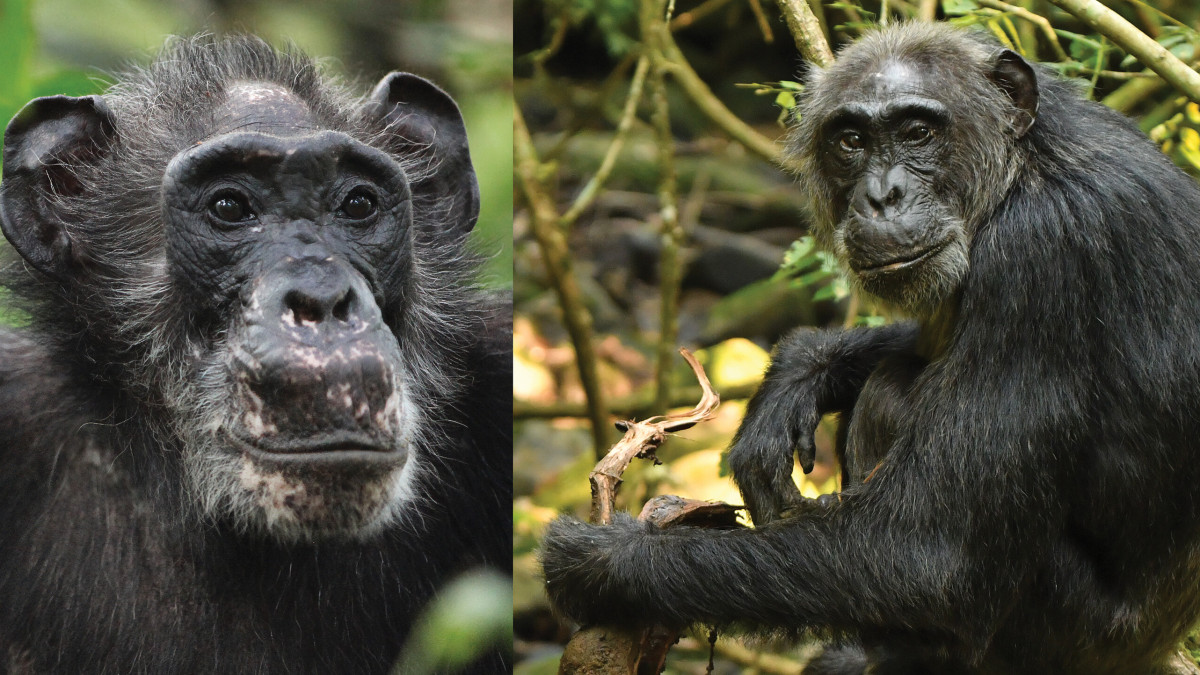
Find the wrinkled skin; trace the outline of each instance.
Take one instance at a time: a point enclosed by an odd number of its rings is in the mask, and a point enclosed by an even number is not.
[[[858,286],[914,318],[893,326],[845,331],[799,331],[781,342],[730,450],[729,462],[757,528],[737,531],[658,527],[623,517],[602,528],[564,517],[550,524],[541,552],[548,593],[562,612],[584,623],[712,624],[755,632],[814,631],[841,639],[805,673],[1107,674],[1192,672],[1175,653],[1177,643],[1200,616],[1200,592],[1194,582],[1200,545],[1199,417],[1186,413],[1200,397],[1200,333],[1191,319],[1200,309],[1200,257],[1194,244],[1200,234],[1200,189],[1124,119],[985,37],[941,25],[911,23],[882,29],[843,51],[834,67],[811,75],[790,144],[819,239],[843,260]],[[789,479],[794,458],[811,467],[813,428],[823,413],[842,414],[843,491],[835,499],[805,500]]]
[[[244,517],[276,533],[303,536],[370,532],[396,517],[388,511],[412,496],[415,467],[409,465],[411,445],[421,423],[398,341],[384,321],[380,306],[404,292],[402,283],[411,273],[406,253],[412,224],[412,200],[405,172],[394,158],[336,131],[316,131],[306,106],[280,86],[237,83],[216,113],[218,124],[209,140],[177,155],[167,167],[163,189],[164,212],[169,222],[166,256],[174,281],[198,301],[196,313],[219,321],[227,315],[230,298],[236,302],[224,348],[212,355],[212,366],[225,372],[221,387],[229,396],[220,433],[229,466],[223,469],[215,458],[192,476],[211,497],[220,490],[233,505],[250,490],[256,503]]]
[[[418,615],[451,578],[480,566],[509,570],[511,311],[508,301],[477,289],[466,238],[478,215],[479,197],[460,113],[449,95],[418,76],[394,72],[361,99],[325,81],[305,56],[281,53],[252,38],[198,38],[171,43],[154,66],[128,74],[105,96],[37,98],[18,114],[6,130],[0,224],[11,245],[4,283],[31,318],[27,328],[0,328],[0,584],[0,672],[243,673],[387,673],[392,668]],[[503,646],[484,649],[468,672],[507,672],[508,656]]]

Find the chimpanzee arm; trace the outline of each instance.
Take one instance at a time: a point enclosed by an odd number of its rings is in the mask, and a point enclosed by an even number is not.
[[[1018,418],[985,417],[1000,423],[972,430],[969,419],[946,422],[952,433],[940,439],[925,417],[902,446],[894,448],[871,481],[819,513],[803,514],[756,528],[723,531],[685,527],[661,528],[623,516],[607,526],[593,526],[565,517],[550,524],[541,553],[547,589],[557,608],[583,623],[705,624],[757,630],[822,628],[836,632],[923,635],[938,643],[975,651],[986,639],[1038,553],[1049,548],[1050,524],[1059,515],[1043,467],[1051,463],[1046,446],[1029,442]],[[947,406],[934,413],[945,418]]]
[[[791,478],[794,451],[806,473],[812,470],[815,454],[813,434],[822,414],[846,411],[852,407],[868,377],[882,359],[894,354],[911,353],[916,343],[918,328],[915,322],[904,322],[880,327],[838,331],[797,330],[778,344],[762,384],[750,401],[746,414],[729,450],[729,464],[754,522],[760,525],[775,520],[803,499]]]

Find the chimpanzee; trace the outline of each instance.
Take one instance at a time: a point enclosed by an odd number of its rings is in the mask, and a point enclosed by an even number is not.
[[[730,465],[758,528],[729,531],[657,527],[625,518],[603,528],[564,518],[550,525],[542,555],[548,591],[562,611],[584,622],[703,623],[753,630],[813,631],[838,643],[807,670],[812,673],[1138,674],[1176,672],[1175,645],[1200,614],[1200,190],[1126,120],[986,37],[944,25],[909,23],[875,31],[843,51],[833,66],[810,77],[791,144],[819,237],[841,257],[862,289],[912,316],[914,321],[883,328],[793,334],[781,344],[730,450]],[[789,480],[793,451],[806,460],[820,413],[844,414],[850,479],[838,497],[806,501]]]
[[[508,299],[480,288],[467,238],[478,216],[479,192],[458,107],[445,92],[414,74],[392,73],[361,99],[323,77],[311,59],[249,37],[174,40],[152,66],[126,74],[102,96],[39,98],[18,112],[5,133],[0,205],[9,261],[4,282],[29,325],[0,332],[0,673],[388,673],[417,615],[453,575],[481,565],[511,569],[510,470],[511,305]],[[504,672],[509,658],[503,647],[474,663],[476,672]]]

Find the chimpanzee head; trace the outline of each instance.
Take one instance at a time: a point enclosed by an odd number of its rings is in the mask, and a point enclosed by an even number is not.
[[[1036,122],[1039,84],[1032,68],[1016,54],[963,31],[900,28],[870,35],[847,48],[829,70],[813,73],[801,104],[791,146],[808,199],[815,232],[849,267],[855,280],[868,292],[917,314],[930,312],[956,290],[967,272],[969,244],[975,229],[1006,196],[1024,157],[1018,142]]]
[[[456,350],[469,333],[470,260],[463,243],[478,214],[478,192],[460,112],[447,94],[419,76],[393,72],[361,100],[322,79],[310,61],[248,38],[184,40],[171,45],[152,67],[126,76],[104,96],[40,98],[16,115],[5,133],[2,230],[26,264],[33,296],[44,306],[32,316],[56,323],[102,389],[112,394],[116,423],[124,410],[155,409],[144,434],[182,477],[178,503],[211,522],[281,539],[369,536],[388,524],[419,521],[423,485],[433,478],[434,416],[461,383]]]

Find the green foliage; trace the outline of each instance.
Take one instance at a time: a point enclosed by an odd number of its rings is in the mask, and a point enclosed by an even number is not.
[[[812,300],[816,301],[829,300],[841,300],[849,295],[848,283],[834,255],[817,247],[815,240],[810,234],[794,241],[785,254],[783,263],[773,278],[789,278],[796,284],[813,290]]]
[[[942,9],[946,16],[953,17],[971,15],[980,10],[980,6],[972,0],[943,0],[942,5]]]
[[[82,95],[99,92],[100,85],[85,73],[75,70],[42,67],[41,71],[35,68],[35,48],[36,44],[32,13],[33,0],[1,0],[3,9],[0,18],[0,120],[7,121],[29,100],[38,96],[55,94]]]
[[[1185,639],[1181,645],[1193,662],[1200,662],[1200,633],[1194,632]]]
[[[624,56],[638,46],[637,36],[638,4],[637,0],[547,0],[544,5],[553,22],[567,20],[572,27],[578,27],[590,22],[596,26],[609,54],[614,57]]]
[[[1159,36],[1156,41],[1175,56],[1183,61],[1188,62],[1195,58],[1200,41],[1200,33],[1185,25],[1169,25],[1163,27]],[[1138,63],[1137,59],[1132,55],[1128,55],[1120,62],[1120,67],[1124,69],[1131,69],[1137,67]]]
[[[827,2],[826,8],[845,11],[847,15],[861,17],[861,20],[850,20],[836,26],[836,30],[847,33],[856,34],[877,25],[875,13],[861,7],[861,3],[843,2]]]
[[[15,103],[24,102],[19,98],[30,90],[30,65],[34,49],[31,0],[3,0],[3,10],[0,14],[0,104],[7,109]]]
[[[9,306],[8,290],[0,286],[0,326],[22,326],[28,324],[29,318],[24,312]],[[0,247],[7,244],[0,243]]]
[[[754,89],[754,94],[759,96],[770,95],[775,95],[774,103],[782,109],[777,119],[778,124],[785,125],[788,119],[795,113],[797,105],[797,95],[804,90],[804,85],[794,81],[780,81],[773,83],[740,83],[735,86]]]
[[[400,661],[393,670],[394,675],[421,675],[456,671],[496,646],[512,643],[512,586],[509,577],[492,572],[474,572],[460,577],[443,590],[436,601],[427,607],[413,630]]]

